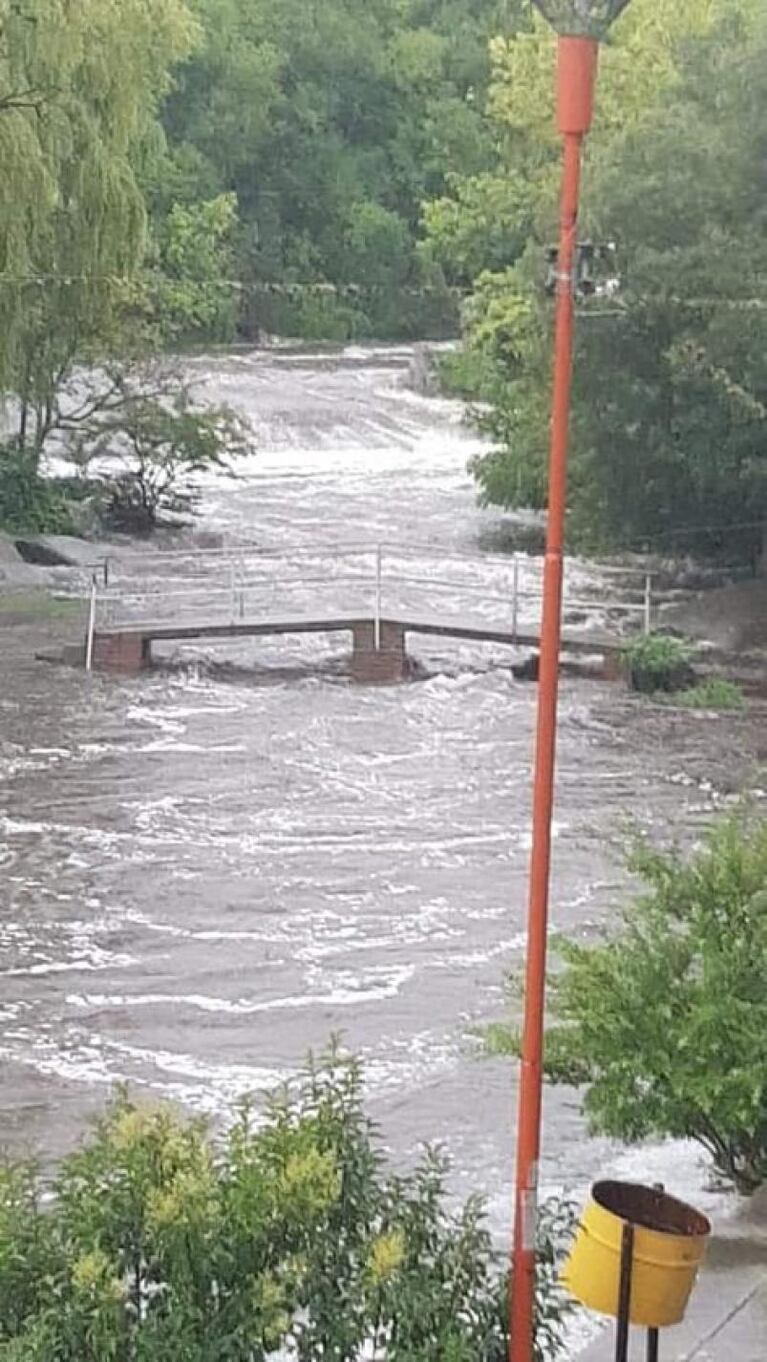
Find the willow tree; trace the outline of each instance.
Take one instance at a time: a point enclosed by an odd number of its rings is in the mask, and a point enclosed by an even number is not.
[[[189,52],[195,40],[196,28],[183,0],[20,0],[0,0],[0,291],[0,387],[13,418],[12,448],[34,474],[47,430],[55,391],[75,359],[92,355],[109,342],[118,304],[124,303],[142,258],[146,223],[136,172],[157,137],[156,110],[168,87],[171,67]]]

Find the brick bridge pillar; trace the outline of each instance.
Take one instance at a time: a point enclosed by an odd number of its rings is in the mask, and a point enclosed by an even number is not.
[[[625,681],[627,676],[627,668],[622,652],[613,650],[603,652],[601,678],[609,682],[616,682]]]
[[[93,668],[128,675],[137,674],[148,665],[151,659],[151,640],[140,633],[126,632],[96,632],[93,641]]]
[[[351,675],[357,684],[388,684],[400,682],[406,679],[409,673],[409,665],[405,644],[405,629],[401,624],[381,620],[380,629],[380,649],[375,649],[375,626],[373,621],[361,621],[353,626],[353,651],[351,663]]]

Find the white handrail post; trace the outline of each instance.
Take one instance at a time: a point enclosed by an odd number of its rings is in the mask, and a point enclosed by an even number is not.
[[[374,636],[374,643],[375,651],[379,652],[381,648],[381,620],[382,598],[382,549],[380,543],[376,550],[376,582],[375,605]]]
[[[519,612],[519,580],[520,576],[519,559],[519,555],[515,551],[513,562],[513,580],[512,603],[512,638],[515,642],[518,634]]]
[[[647,573],[645,580],[644,609],[644,633],[649,635],[652,631],[652,592],[653,578],[651,573]]]
[[[92,672],[97,596],[97,584],[96,575],[93,573],[91,584],[86,644],[85,665],[86,673]]]
[[[237,605],[237,584],[236,563],[233,558],[230,563],[231,608],[230,612],[231,616],[231,622],[234,623],[236,619]]]

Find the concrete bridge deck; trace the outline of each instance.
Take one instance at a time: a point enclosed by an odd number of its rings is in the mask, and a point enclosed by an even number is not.
[[[152,643],[206,639],[216,640],[301,634],[351,633],[353,642],[351,672],[356,681],[371,683],[397,682],[405,678],[410,670],[405,641],[410,634],[443,637],[537,651],[540,644],[540,631],[527,628],[516,630],[495,625],[444,618],[440,620],[407,616],[377,619],[355,615],[329,615],[307,617],[239,619],[226,621],[219,619],[191,619],[124,622],[117,626],[98,629],[93,636],[92,659],[94,667],[128,674],[136,673],[150,663]],[[605,634],[564,632],[562,643],[563,649],[574,653],[602,655],[606,662],[620,654],[626,640]]]

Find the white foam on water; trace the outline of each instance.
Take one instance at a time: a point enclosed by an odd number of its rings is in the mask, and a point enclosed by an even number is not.
[[[116,969],[127,969],[141,965],[139,959],[134,956],[99,950],[94,945],[87,956],[75,957],[70,960],[49,960],[26,966],[16,967],[0,971],[0,977],[11,977],[28,976],[37,977],[67,973],[94,972]]]
[[[76,1048],[68,1049],[63,1047],[59,1038],[52,1039],[39,1032],[19,1031],[5,1033],[0,1043],[0,1056],[15,1063],[31,1068],[41,1074],[88,1086],[110,1086],[122,1080],[124,1076],[110,1068],[98,1046],[93,1043],[80,1043]],[[17,1045],[8,1042],[19,1041]]]
[[[167,736],[141,745],[136,750],[142,753],[167,752],[173,752],[203,755],[230,755],[245,752],[248,748],[243,744],[197,744]]]
[[[184,1105],[209,1114],[231,1113],[232,1106],[245,1097],[273,1092],[291,1076],[290,1070],[254,1065],[204,1061],[190,1054],[165,1050],[155,1050],[100,1038],[103,1050],[140,1065],[142,1079],[175,1100],[183,1101]]]
[[[143,705],[134,704],[129,707],[127,716],[129,720],[159,729],[168,735],[181,736],[186,732],[186,725],[182,722],[163,713]]]
[[[155,920],[137,910],[117,910],[116,915],[120,920],[138,925],[149,931],[173,938],[206,942],[248,942],[285,945],[295,933],[295,928],[290,923],[271,927],[265,926],[252,929],[203,929],[183,928],[171,923]]]
[[[511,937],[495,943],[487,948],[464,952],[449,953],[443,957],[429,962],[429,967],[435,969],[469,968],[485,964],[492,960],[517,953],[524,950],[526,943],[526,933],[520,932]]]
[[[264,1000],[241,998],[233,1000],[199,994],[170,993],[144,994],[68,994],[67,1005],[83,1010],[110,1008],[132,1009],[150,1007],[185,1007],[205,1012],[246,1015],[312,1008],[317,1006],[338,1007],[354,1006],[395,997],[415,973],[415,966],[381,967],[361,972],[360,976],[344,975],[342,983],[324,992],[309,992]]]
[[[454,1036],[446,1036],[438,1032],[426,1030],[404,1039],[395,1035],[383,1035],[377,1045],[363,1048],[360,1057],[363,1062],[363,1081],[370,1098],[380,1098],[393,1091],[400,1093],[419,1087],[427,1080],[446,1073],[455,1067],[461,1058],[461,1042]]]

